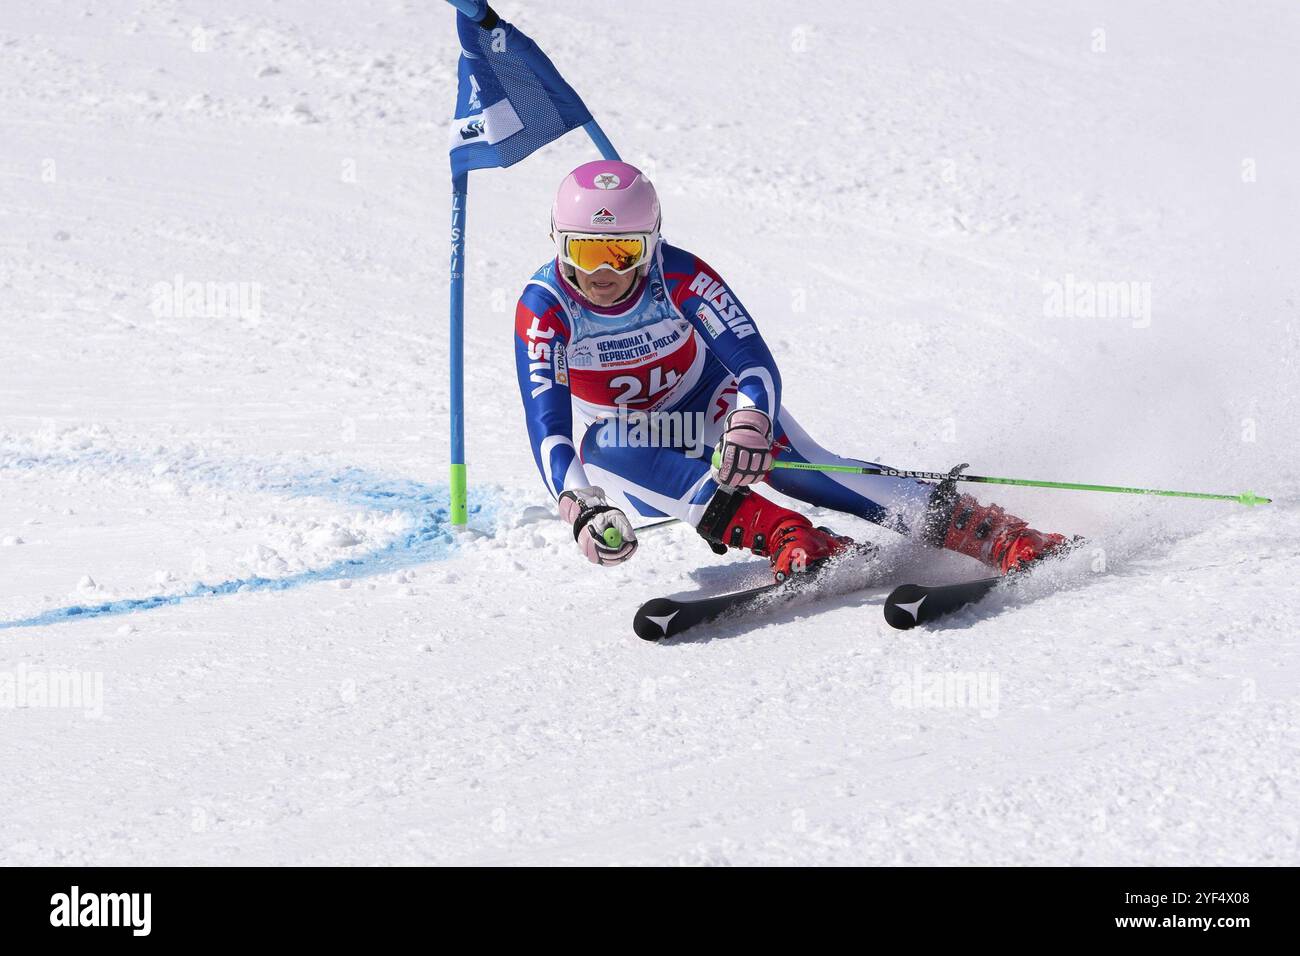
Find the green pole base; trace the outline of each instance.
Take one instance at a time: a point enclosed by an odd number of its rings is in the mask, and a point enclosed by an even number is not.
[[[467,478],[466,465],[453,463],[450,467],[450,515],[452,527],[466,528],[468,522],[467,491]]]

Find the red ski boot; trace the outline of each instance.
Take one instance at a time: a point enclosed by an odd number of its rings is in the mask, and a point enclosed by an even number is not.
[[[757,555],[769,557],[776,581],[784,581],[793,574],[804,571],[851,546],[852,540],[812,526],[808,518],[764,498],[747,488],[730,491],[720,490],[713,497],[697,529],[717,553],[725,553],[728,547],[748,549]]]
[[[1064,535],[1044,533],[1028,527],[1028,523],[996,505],[982,505],[969,495],[958,495],[944,517],[945,503],[932,513],[935,519],[930,526],[930,541],[942,547],[973,557],[1005,574],[1058,551],[1070,543]]]

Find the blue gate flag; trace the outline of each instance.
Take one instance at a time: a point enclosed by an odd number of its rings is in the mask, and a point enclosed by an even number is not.
[[[563,79],[550,59],[522,32],[485,6],[487,13],[479,23],[458,11],[457,28],[462,51],[459,61],[459,84],[450,145],[450,160],[454,177],[475,169],[512,166],[549,142],[592,120],[591,114],[573,88]]]
[[[508,167],[580,125],[605,159],[620,159],[616,150],[576,93],[532,40],[496,14],[486,0],[447,0],[458,10],[457,27],[461,48],[457,102],[452,125],[450,155],[452,178],[448,375],[450,435],[450,513],[452,528],[463,529],[468,523],[468,483],[465,456],[464,373],[464,262],[467,246],[465,230],[469,172],[475,168]]]

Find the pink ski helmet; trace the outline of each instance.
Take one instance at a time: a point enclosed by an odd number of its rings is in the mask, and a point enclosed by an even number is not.
[[[645,269],[658,242],[661,219],[660,206],[654,186],[639,169],[621,161],[599,160],[581,165],[565,177],[558,190],[552,212],[552,232],[561,266],[592,273],[602,267],[622,274],[633,268]],[[617,241],[603,241],[584,238],[589,236],[618,237]]]

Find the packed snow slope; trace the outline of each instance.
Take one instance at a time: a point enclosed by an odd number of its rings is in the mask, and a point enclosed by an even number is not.
[[[655,532],[623,568],[588,567],[549,507],[526,444],[511,358],[513,300],[546,257],[549,198],[563,173],[595,152],[575,134],[508,170],[473,175],[469,210],[467,425],[474,535],[447,532],[447,135],[457,55],[450,9],[438,1],[52,0],[0,8],[0,862],[12,864],[1298,863],[1300,555],[1297,288],[1300,146],[1290,94],[1300,78],[1300,14],[1291,2],[997,3],[960,0],[840,5],[819,17],[783,0],[625,4],[500,2],[567,74],[627,159],[646,167],[662,191],[666,237],[704,257],[734,284],[780,360],[787,404],[822,443],[841,452],[930,471],[969,461],[975,473],[1273,495],[1269,507],[1016,489],[986,494],[1043,528],[1087,535],[1088,546],[1029,585],[925,630],[890,632],[878,608],[888,584],[978,576],[967,559],[892,547],[878,587],[654,646],[632,636],[631,613],[651,595],[739,587],[763,576],[762,560],[714,556],[688,528]],[[816,519],[876,542],[887,532],[829,513]]]

